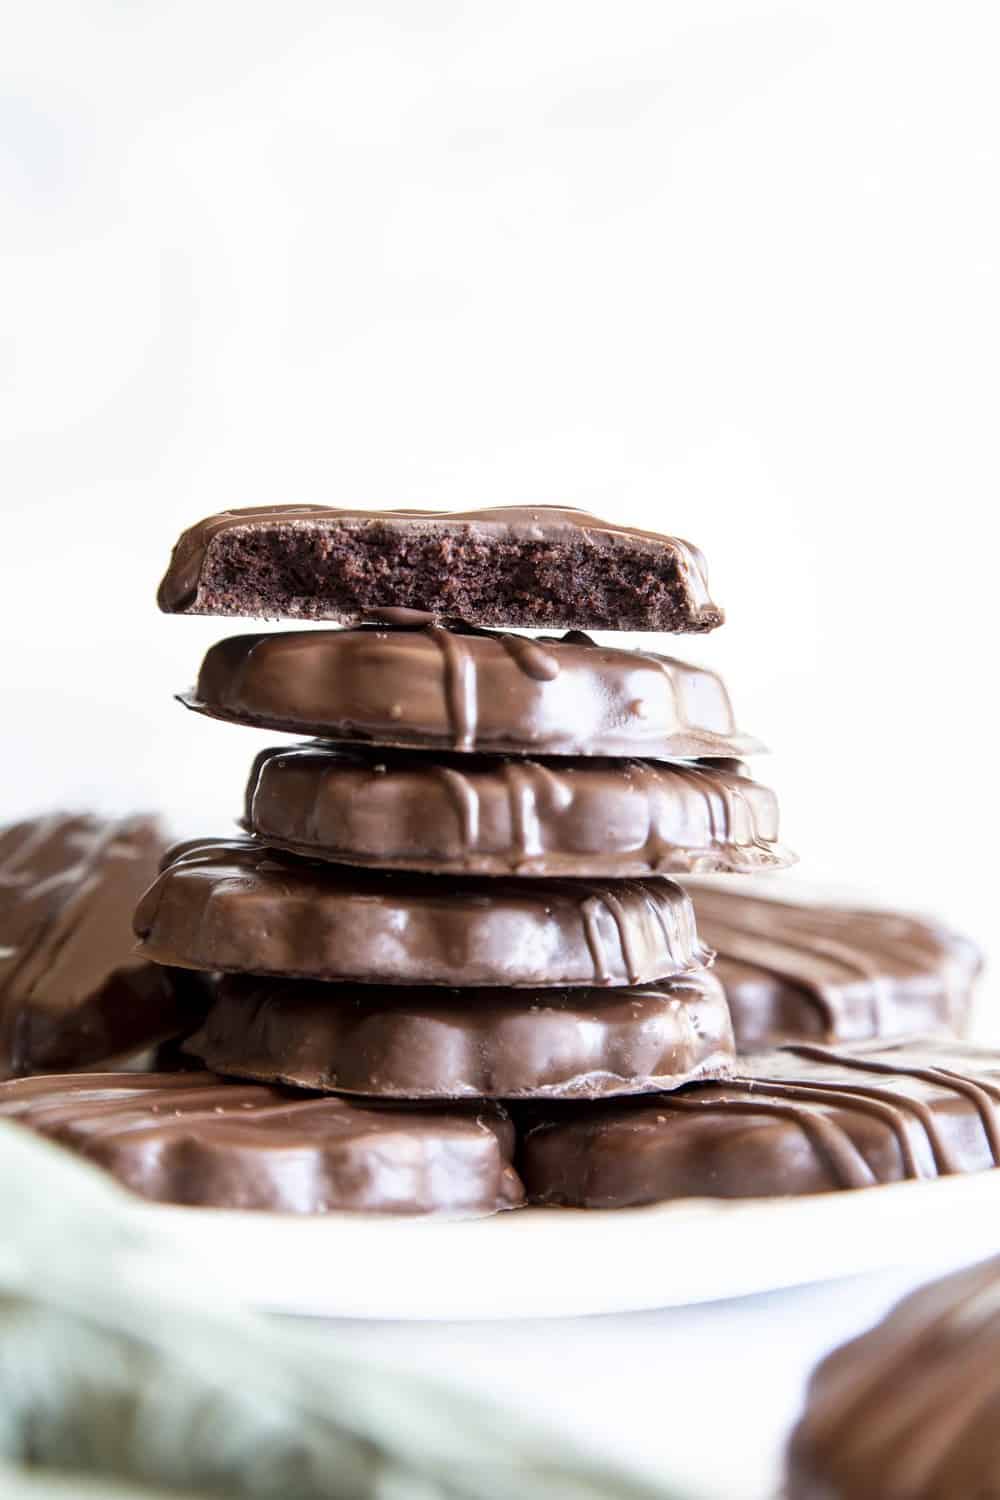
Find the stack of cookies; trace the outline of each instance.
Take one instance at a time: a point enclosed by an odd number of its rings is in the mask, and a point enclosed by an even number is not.
[[[780,903],[715,876],[786,865],[773,794],[749,777],[742,758],[760,746],[737,729],[726,690],[715,674],[662,654],[597,645],[584,630],[703,632],[721,623],[698,551],[686,543],[558,509],[378,514],[309,507],[223,513],[181,537],[159,594],[164,611],[335,622],[337,627],[232,636],[209,650],[187,706],[217,719],[311,738],[260,752],[249,771],[240,837],[175,846],[135,912],[140,961],[205,980],[196,1029],[172,1015],[174,1034],[189,1032],[168,1073],[35,1078],[0,1085],[0,1110],[86,1152],[147,1197],[279,1210],[485,1213],[525,1202],[611,1208],[699,1195],[734,1197],[805,1193],[992,1167],[1000,1163],[1000,1095],[995,1054],[913,1032],[952,1036],[963,1028],[980,955],[937,923],[892,914]],[[128,1038],[164,1036],[162,1012],[152,1006]]]
[[[447,1110],[463,1099],[505,1115],[512,1101],[592,1100],[666,1090],[731,1072],[735,1050],[727,1002],[697,934],[690,897],[670,875],[781,866],[774,795],[750,779],[739,757],[758,746],[736,728],[727,692],[715,674],[659,654],[597,646],[582,628],[704,631],[720,623],[697,550],[675,539],[608,526],[579,512],[541,508],[449,515],[302,510],[228,513],[197,525],[179,541],[159,597],[167,611],[334,619],[348,627],[234,636],[209,650],[187,706],[222,720],[317,737],[259,753],[249,774],[241,839],[200,841],[175,849],[135,916],[145,958],[219,974],[213,1003],[186,1050],[221,1076],[371,1101],[417,1104]],[[569,627],[562,637],[510,634],[495,626]]]

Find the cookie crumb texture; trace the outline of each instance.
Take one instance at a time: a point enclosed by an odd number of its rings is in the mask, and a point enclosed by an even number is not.
[[[236,527],[216,534],[206,551],[192,612],[271,618],[296,618],[352,622],[385,608],[406,609],[493,626],[620,629],[705,632],[722,623],[722,611],[692,597],[687,565],[677,550],[623,534],[611,545],[597,545],[582,534],[533,538],[508,532],[497,534],[469,527],[401,527],[398,522],[373,520],[357,527],[287,524]]]

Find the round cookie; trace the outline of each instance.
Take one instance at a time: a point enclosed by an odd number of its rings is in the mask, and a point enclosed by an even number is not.
[[[0,1118],[9,1118],[59,1142],[101,1166],[141,1196],[158,1201],[219,1208],[269,1210],[305,1215],[344,1210],[382,1213],[483,1215],[523,1202],[523,1190],[512,1165],[514,1138],[510,1120],[495,1106],[407,1109],[223,1081],[208,1073],[166,1074],[116,1074],[42,1077],[0,1084]]]
[[[727,692],[718,675],[661,655],[599,646],[577,630],[557,640],[431,625],[413,629],[369,627],[243,635],[218,641],[205,655],[195,691],[180,700],[195,710],[233,722],[335,740],[358,740],[389,746],[511,753],[668,759],[711,756],[736,757],[762,747],[737,730]]]
[[[606,522],[580,509],[545,505],[500,507],[459,512],[420,510],[365,511],[306,505],[229,510],[202,520],[180,536],[157,598],[165,612],[357,621],[369,614],[406,612],[460,618],[475,624],[554,628],[575,624],[617,630],[708,631],[722,623],[723,616],[709,596],[704,558],[697,548],[677,538]]]
[[[251,839],[198,841],[178,847],[138,906],[134,921],[142,955],[156,962],[203,970],[404,985],[539,987],[641,984],[702,965],[707,956],[697,937],[689,897],[669,880],[621,882],[443,879],[347,869],[281,854]]]
[[[819,1365],[810,1382],[805,1411],[789,1442],[787,1500],[971,1500],[1000,1493],[1000,1256],[927,1285],[903,1300],[879,1325],[833,1352]]]
[[[770,1197],[859,1188],[905,1179],[984,1170],[1000,1164],[1000,1052],[955,1043],[927,1041],[844,1048],[794,1046],[744,1060],[734,1080],[696,1085],[649,1100],[545,1108],[529,1116],[518,1165],[532,1201],[605,1209],[691,1197]]]
[[[262,750],[255,760],[246,791],[244,827],[268,843],[315,857],[364,866],[478,875],[631,877],[692,871],[743,870],[786,865],[792,858],[778,843],[778,810],[773,792],[751,780],[739,762],[693,762],[681,765],[590,759],[540,761],[522,758],[472,757],[338,747],[316,743]]]
[[[136,902],[155,875],[167,840],[155,819],[141,815],[116,819],[60,812],[8,826],[0,832],[0,1078],[45,1071],[71,1070],[128,1056],[195,1025],[204,1004],[200,986],[191,975],[175,975],[136,956],[130,918]]]
[[[359,987],[229,976],[222,979],[201,1029],[185,1043],[185,1049],[219,1072],[305,1088],[402,1099],[477,1097],[512,1098],[544,1097],[587,1098],[669,1089],[701,1077],[720,1077],[730,1071],[734,1048],[724,993],[708,971],[702,971],[645,987],[592,990],[460,990]]]
[[[747,1052],[789,1041],[812,1040],[823,1043],[933,1033],[960,1034],[965,1028],[983,956],[969,939],[928,918],[880,910],[862,910],[805,902],[782,902],[741,889],[694,881],[687,887],[694,903],[699,934],[717,954],[715,971],[727,991],[738,1049]]]

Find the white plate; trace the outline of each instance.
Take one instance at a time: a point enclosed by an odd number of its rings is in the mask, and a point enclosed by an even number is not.
[[[143,1205],[133,1212],[245,1300],[267,1310],[315,1316],[397,1319],[485,1319],[607,1313],[676,1306],[782,1288],[886,1268],[968,1260],[1000,1249],[1000,1170],[965,1176],[780,1200],[688,1201],[639,1209],[601,1212],[532,1208],[479,1220],[401,1219],[336,1214],[316,1218]]]

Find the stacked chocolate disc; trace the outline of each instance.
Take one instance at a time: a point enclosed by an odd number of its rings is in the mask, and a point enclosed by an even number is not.
[[[174,850],[135,916],[145,958],[219,974],[215,1002],[186,1049],[221,1075],[378,1101],[593,1099],[663,1090],[729,1073],[735,1051],[728,1009],[676,873],[756,869],[783,864],[773,794],[749,779],[739,757],[758,746],[736,728],[727,692],[715,674],[660,654],[595,645],[582,627],[707,631],[723,618],[709,599],[701,556],[682,541],[607,525],[579,512],[540,508],[451,515],[293,510],[228,513],[199,524],[180,539],[159,596],[167,611],[336,619],[348,627],[234,636],[209,650],[187,706],[220,719],[319,738],[259,753],[248,778],[242,839],[197,841]],[[563,637],[514,635],[491,626],[570,627]]]

